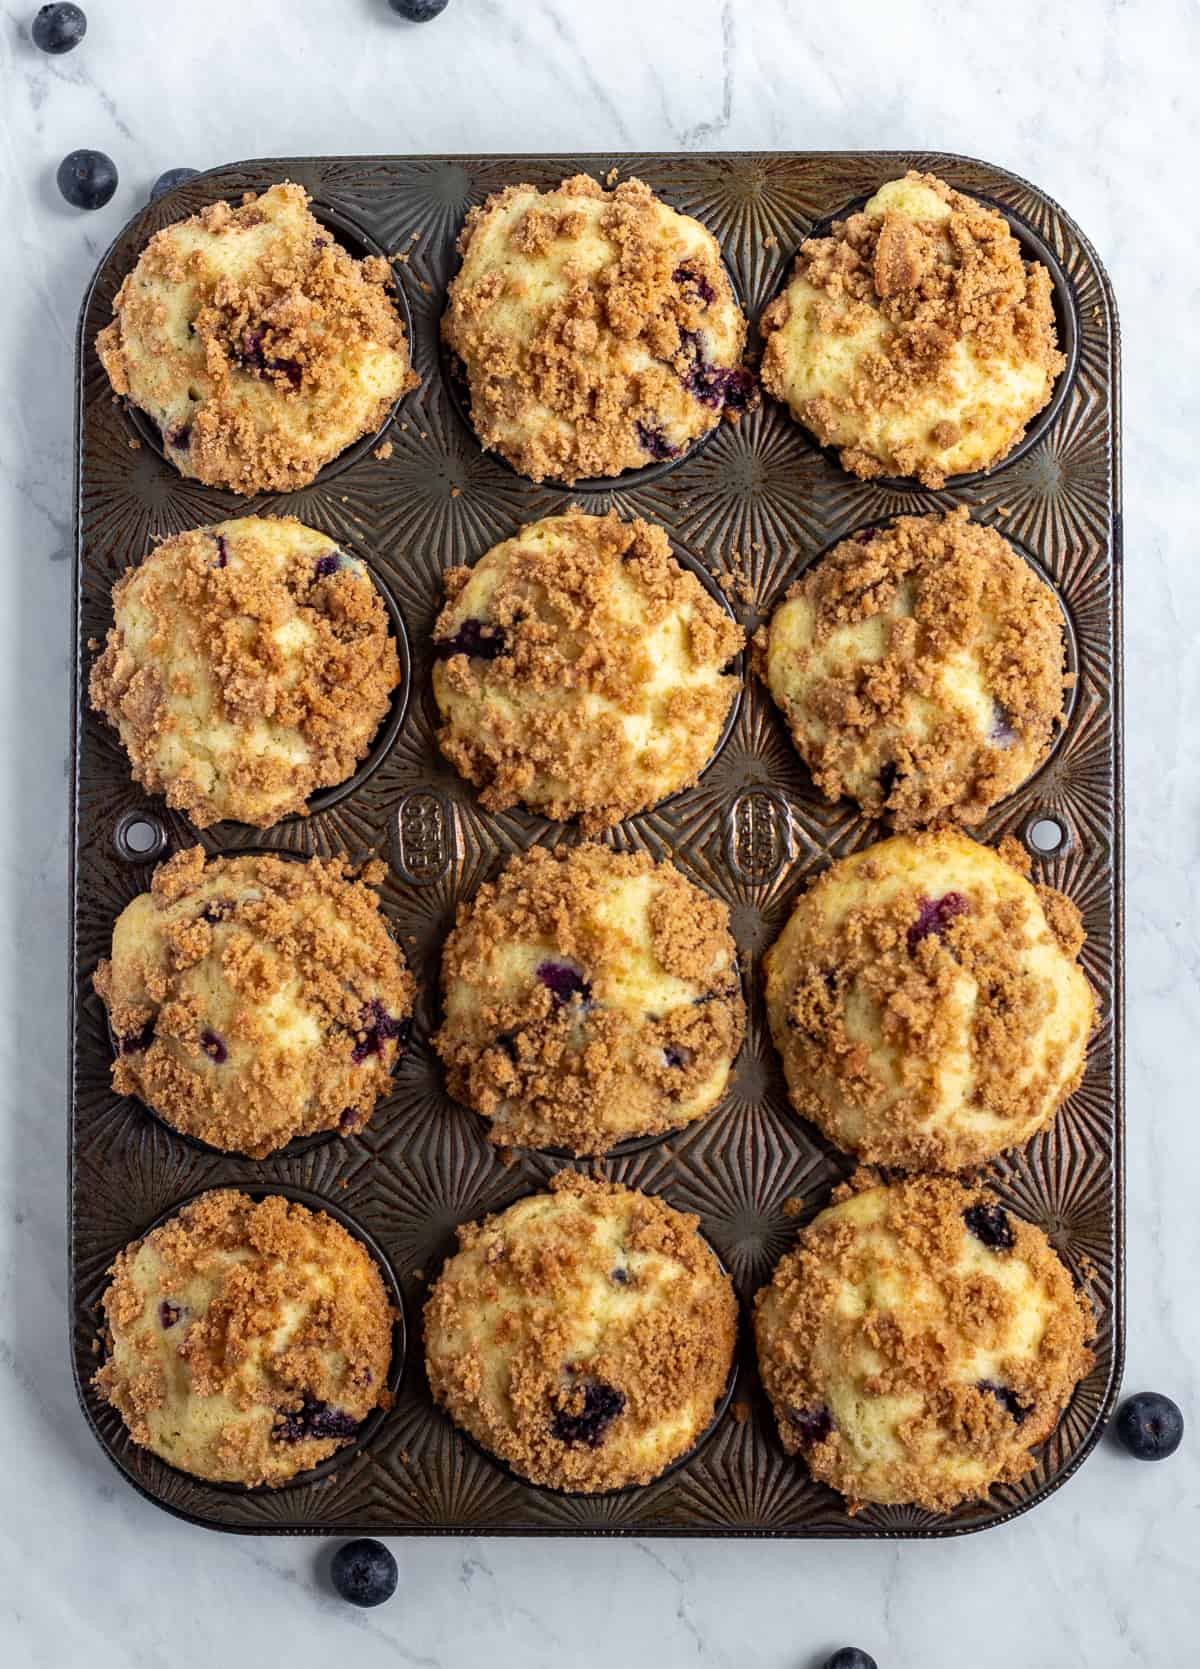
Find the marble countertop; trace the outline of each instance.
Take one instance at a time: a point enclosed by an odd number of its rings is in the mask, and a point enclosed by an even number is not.
[[[0,1144],[0,1415],[5,1473],[0,1538],[0,1657],[15,1666],[286,1663],[425,1666],[649,1664],[814,1669],[837,1643],[859,1643],[886,1669],[1118,1669],[1194,1662],[1200,1630],[1200,1342],[1197,1335],[1200,1139],[1193,1050],[1200,1007],[1200,771],[1193,726],[1200,695],[1200,586],[1187,455],[1200,430],[1193,223],[1182,215],[1200,142],[1195,85],[1200,19],[1194,0],[1111,0],[1084,8],[1011,0],[1003,8],[876,0],[825,8],[786,0],[457,0],[429,27],[402,25],[380,0],[320,4],[93,0],[85,45],[57,60],[32,50],[28,3],[0,7],[3,269],[0,402],[0,668],[6,708],[0,862],[9,950],[0,964],[5,1119]],[[1017,1523],[955,1542],[919,1544],[413,1539],[398,1541],[399,1594],[378,1612],[352,1612],[328,1588],[322,1542],[221,1537],[172,1520],[125,1487],[83,1426],[67,1366],[65,1306],[65,982],[73,337],[81,290],[103,251],[163,168],[305,153],[855,147],[948,149],[986,157],[1038,182],[1074,214],[1108,263],[1124,328],[1128,728],[1128,1389],[1165,1389],[1197,1423],[1173,1462],[1139,1467],[1105,1441],[1066,1487]],[[115,200],[92,216],[66,208],[53,186],[56,162],[78,145],[107,150],[122,174]]]

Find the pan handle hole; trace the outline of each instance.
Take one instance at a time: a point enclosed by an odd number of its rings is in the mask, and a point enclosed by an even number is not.
[[[1061,857],[1067,851],[1071,843],[1070,833],[1066,825],[1057,815],[1041,812],[1032,815],[1026,822],[1024,833],[1024,841],[1031,854],[1037,858]]]
[[[143,863],[154,861],[166,850],[167,834],[161,823],[153,815],[140,811],[125,813],[119,820],[114,829],[113,839],[118,854],[129,863]]]

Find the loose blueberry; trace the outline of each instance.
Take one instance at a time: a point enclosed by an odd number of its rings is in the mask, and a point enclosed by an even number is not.
[[[1158,1393],[1139,1393],[1126,1400],[1118,1410],[1115,1422],[1116,1436],[1131,1455],[1142,1460],[1159,1460],[1169,1457],[1178,1449],[1183,1436],[1184,1422],[1181,1410],[1170,1398]]]
[[[909,952],[913,952],[920,941],[932,933],[942,939],[953,919],[969,910],[968,902],[961,894],[952,891],[935,900],[924,898],[920,900],[918,918],[908,930],[907,941]]]
[[[87,28],[86,16],[80,7],[73,4],[58,3],[43,5],[35,15],[31,29],[33,44],[47,54],[61,55],[74,49],[84,38]]]
[[[459,654],[483,660],[493,660],[504,654],[506,645],[504,633],[499,628],[486,625],[476,618],[468,618],[453,637],[433,640],[434,659],[446,659]]]
[[[685,262],[673,271],[673,281],[686,288],[693,288],[704,305],[710,305],[715,300],[715,293],[705,277]]]
[[[999,702],[993,701],[993,712],[988,734],[989,741],[998,748],[1008,748],[1017,738],[1018,733],[1013,723],[1011,715]]]
[[[678,456],[680,449],[671,445],[660,428],[639,422],[635,427],[640,446],[655,460],[664,461]]]
[[[670,1068],[684,1068],[691,1064],[693,1058],[693,1051],[685,1046],[668,1045],[663,1051],[665,1065]]]
[[[876,1660],[867,1653],[856,1647],[844,1647],[839,1649],[826,1660],[823,1669],[877,1669]]]
[[[188,167],[180,167],[163,172],[155,181],[150,190],[149,201],[153,202],[187,180],[198,176],[199,170]]]
[[[423,23],[433,20],[445,10],[448,0],[388,0],[389,8],[398,15],[413,23]]]
[[[601,1444],[611,1424],[624,1410],[626,1399],[622,1392],[603,1381],[587,1381],[583,1389],[583,1410],[577,1414],[559,1410],[555,1413],[551,1422],[551,1434],[567,1445],[583,1444],[594,1449]]]
[[[119,1049],[122,1056],[143,1051],[149,1047],[154,1038],[155,1026],[154,1020],[150,1019],[139,1033],[126,1034],[119,1039]]]
[[[352,1049],[351,1060],[357,1065],[370,1056],[381,1054],[385,1043],[394,1039],[398,1040],[398,1056],[404,1054],[411,1032],[411,1020],[391,1017],[376,998],[364,1007],[362,1018],[362,1031]]]
[[[65,200],[74,207],[85,210],[99,210],[111,200],[118,183],[117,170],[110,157],[99,151],[81,149],[69,153],[59,164],[56,175],[58,187]]]
[[[200,1045],[204,1053],[218,1065],[222,1064],[226,1061],[228,1053],[225,1043],[215,1032],[206,1029],[200,1035]]]
[[[834,1428],[831,1411],[823,1405],[815,1405],[791,1411],[788,1416],[801,1444],[806,1447],[823,1441],[830,1435]]]
[[[300,1409],[284,1411],[271,1432],[276,1441],[291,1442],[309,1439],[350,1438],[357,1434],[359,1423],[350,1415],[332,1408],[326,1403],[305,1394]]]
[[[968,1207],[962,1215],[969,1232],[990,1250],[1003,1251],[1011,1250],[1015,1243],[1015,1236],[1009,1216],[999,1204],[985,1203]]]
[[[1033,1409],[1033,1404],[1026,1405],[1021,1403],[1012,1389],[994,1381],[982,1380],[977,1383],[977,1389],[981,1392],[990,1394],[997,1399],[1017,1425],[1021,1425]]]
[[[547,960],[538,965],[535,976],[549,990],[557,1003],[565,1004],[577,995],[585,1002],[590,999],[591,987],[581,971],[575,964],[564,961]]]
[[[381,1604],[391,1597],[397,1585],[398,1573],[396,1561],[390,1551],[378,1541],[370,1538],[359,1538],[342,1545],[334,1555],[331,1565],[331,1577],[338,1594],[350,1603],[367,1608]]]
[[[161,1327],[166,1330],[175,1326],[179,1320],[182,1313],[181,1307],[165,1299],[160,1302],[159,1309],[159,1319]]]

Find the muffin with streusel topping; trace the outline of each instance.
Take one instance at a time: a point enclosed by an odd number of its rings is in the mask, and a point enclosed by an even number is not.
[[[793,585],[756,642],[761,671],[820,790],[831,800],[850,794],[872,817],[884,814],[900,829],[948,816],[970,825],[1021,784],[1045,757],[1063,713],[1064,631],[1062,611],[1052,591],[997,531],[971,522],[962,507],[949,513],[900,518],[887,527],[860,532],[842,542]]]
[[[447,601],[435,625],[433,688],[442,719],[438,745],[462,774],[481,788],[484,806],[499,811],[518,802],[553,819],[578,818],[586,833],[619,821],[695,782],[717,745],[739,685],[727,669],[744,644],[742,629],[675,557],[661,527],[572,511],[531,524],[484,555],[473,568],[454,568],[447,576]]]
[[[948,476],[991,468],[1021,440],[1027,425],[1048,403],[1066,362],[1058,348],[1049,271],[1039,262],[1026,260],[1003,215],[927,174],[910,173],[881,187],[860,212],[833,223],[828,235],[802,244],[788,287],[763,313],[762,383],[822,445],[836,447],[843,467],[864,479],[883,475],[914,476],[926,487],[940,488]]]
[[[755,1301],[755,1329],[760,1370],[785,1450],[803,1457],[814,1477],[844,1493],[853,1512],[866,1503],[910,1503],[938,1513],[1020,1478],[1035,1464],[1030,1451],[1051,1433],[1092,1361],[1093,1311],[1040,1229],[1016,1217],[986,1192],[940,1177],[873,1187],[863,1178],[861,1189],[823,1212],[806,1228]]]
[[[113,300],[113,321],[97,336],[96,349],[114,391],[150,416],[161,433],[165,456],[181,474],[246,495],[300,489],[352,442],[379,429],[396,400],[416,383],[402,321],[387,291],[392,272],[383,257],[354,260],[312,216],[304,189],[286,181],[259,195],[247,193],[240,206],[213,203],[189,219],[164,228],[151,239]]]
[[[215,1147],[261,1159],[298,1136],[333,1130],[349,1135],[367,1123],[407,1043],[415,986],[369,884],[382,878],[382,865],[369,864],[359,880],[343,859],[292,861],[261,855],[210,858],[197,846],[176,855],[155,872],[150,891],[133,898],[114,925],[111,959],[100,962],[93,982],[106,1007],[116,1047],[111,1079],[118,1093],[137,1096],[171,1127]]]
[[[736,1333],[736,1305],[730,1280],[697,1230],[698,1219],[623,1186],[564,1172],[551,1179],[550,1192],[523,1199],[500,1214],[459,1229],[459,1251],[448,1260],[425,1307],[426,1364],[434,1398],[459,1426],[528,1481],[562,1491],[593,1492],[649,1483],[696,1444],[711,1423],[730,1376]]]
[[[1010,839],[996,852],[949,828],[886,840],[833,863],[802,896],[764,962],[767,1015],[794,1106],[840,1148],[878,1165],[953,1172],[985,1161],[1045,1129],[1080,1081],[1096,1008],[1091,988],[1077,960],[1084,938],[1079,911],[1062,893],[1026,880],[1022,850]]]
[[[538,847],[512,859],[500,875],[461,906],[443,955],[444,1023],[434,1040],[453,1095],[489,1119],[491,1139],[501,1144],[565,1148],[576,1154],[602,1153],[621,1140],[670,1131],[706,1115],[723,1095],[743,1037],[745,1013],[727,907],[690,883],[669,863],[593,845],[551,851]]]
[[[205,1193],[117,1256],[103,1300],[109,1355],[93,1379],[98,1390],[120,1414],[134,1442],[194,1476],[215,1482],[280,1486],[344,1448],[373,1409],[389,1407],[393,1314],[378,1266],[360,1241],[327,1215],[276,1195],[257,1201],[231,1189]]]
[[[384,604],[364,563],[295,518],[249,517],[175,534],[119,580],[113,590],[114,624],[90,676],[90,702],[118,730],[138,781],[202,828],[226,817],[264,828],[291,813],[304,814],[308,795],[346,780],[368,750],[401,674]]]
[[[549,477],[565,482],[604,477],[680,455],[726,417],[735,418],[754,401],[754,381],[740,363],[747,330],[714,239],[700,223],[671,209],[635,178],[607,191],[590,176],[578,175],[543,193],[527,183],[509,187],[468,212],[459,241],[462,267],[451,284],[441,334],[460,364],[469,394],[471,421],[485,448],[496,450],[520,473],[538,482]]]

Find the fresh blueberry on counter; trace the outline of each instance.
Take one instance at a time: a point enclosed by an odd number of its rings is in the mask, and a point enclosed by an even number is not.
[[[155,181],[151,188],[148,201],[153,202],[187,180],[198,176],[199,170],[188,167],[180,167],[165,171]]]
[[[58,166],[56,177],[59,190],[66,201],[74,207],[87,210],[99,210],[111,200],[118,183],[117,167],[108,156],[98,151],[82,149],[69,153]]]
[[[33,44],[47,54],[60,55],[75,49],[83,39],[87,29],[87,19],[81,8],[73,4],[57,3],[42,6],[35,15],[31,30]]]
[[[856,1647],[842,1647],[826,1660],[824,1669],[877,1669],[876,1661],[867,1653]]]
[[[1127,1399],[1118,1410],[1115,1421],[1116,1435],[1125,1449],[1136,1458],[1143,1460],[1159,1460],[1171,1456],[1179,1446],[1183,1436],[1184,1424],[1181,1409],[1169,1398],[1159,1393],[1138,1393]]]
[[[387,0],[391,10],[410,22],[419,23],[430,21],[441,14],[445,10],[448,0]]]
[[[340,1596],[359,1607],[373,1607],[390,1599],[397,1585],[398,1569],[395,1558],[383,1544],[371,1538],[359,1538],[343,1544],[334,1555],[331,1567],[332,1580]]]

